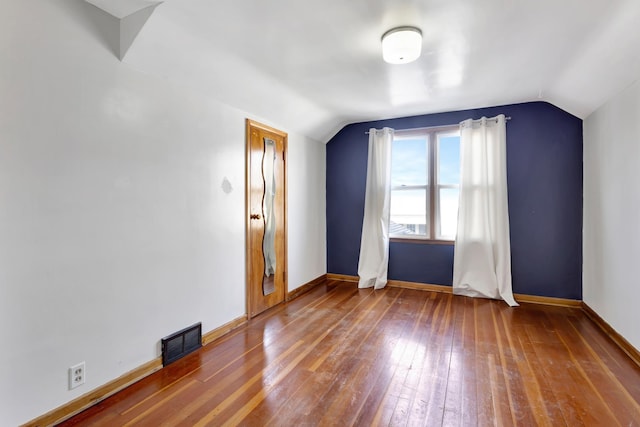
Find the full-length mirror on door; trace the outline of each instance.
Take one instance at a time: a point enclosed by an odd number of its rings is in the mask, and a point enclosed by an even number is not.
[[[264,262],[263,295],[268,295],[275,291],[274,278],[277,269],[275,241],[276,233],[276,213],[274,209],[274,205],[277,188],[275,173],[276,159],[276,144],[272,139],[264,138],[264,153],[262,165],[262,169],[264,185],[264,191],[262,208],[264,221],[263,254]]]

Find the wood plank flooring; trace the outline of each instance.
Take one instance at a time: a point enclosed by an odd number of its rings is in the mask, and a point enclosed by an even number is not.
[[[394,288],[379,291],[355,289],[355,284],[329,281],[298,298],[262,314],[231,333],[63,423],[62,426],[500,426],[640,426],[640,370],[580,309],[524,304],[514,309],[499,301],[467,298],[440,293]]]

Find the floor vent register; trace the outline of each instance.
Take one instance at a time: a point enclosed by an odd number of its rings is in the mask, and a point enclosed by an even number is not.
[[[162,361],[164,367],[171,363],[202,347],[202,330],[201,323],[197,323],[161,339],[162,349]]]

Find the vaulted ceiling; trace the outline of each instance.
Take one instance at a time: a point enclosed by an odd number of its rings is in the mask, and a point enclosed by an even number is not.
[[[157,7],[122,61],[145,72],[157,74],[207,94],[221,101],[325,142],[346,123],[377,119],[539,100],[548,101],[581,118],[586,117],[612,96],[640,77],[640,0],[413,0],[326,0],[313,2],[297,0],[167,0]],[[422,55],[418,61],[404,65],[390,65],[382,62],[380,37],[387,29],[403,25],[421,27],[424,36]],[[116,3],[156,4],[142,0],[110,0]]]

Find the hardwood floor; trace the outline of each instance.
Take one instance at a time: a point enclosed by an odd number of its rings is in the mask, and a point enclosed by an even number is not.
[[[346,426],[395,425],[424,426],[510,425],[533,426],[640,426],[640,368],[609,340],[580,309],[524,304],[514,309],[499,301],[466,298],[449,294],[394,288],[377,291],[356,289],[354,284],[329,281],[298,298],[266,312],[226,336],[61,424],[65,426]]]

